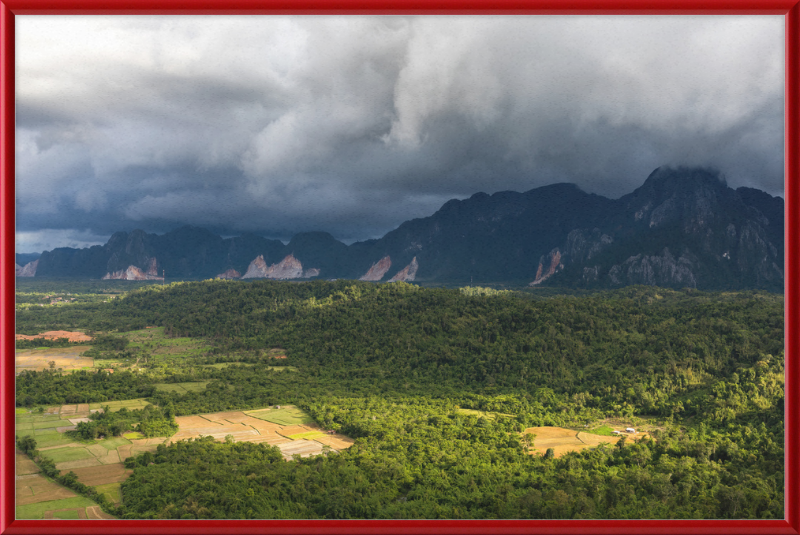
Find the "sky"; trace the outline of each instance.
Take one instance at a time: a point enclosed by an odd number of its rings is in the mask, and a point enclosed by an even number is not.
[[[784,196],[784,19],[780,16],[35,16],[16,16],[16,167],[17,253],[103,244],[114,231],[139,229],[160,234],[186,224],[205,227],[226,237],[248,232],[286,241],[297,232],[322,230],[345,242],[380,237],[406,220],[431,215],[449,199],[468,197],[477,192],[523,191],[558,182],[573,182],[586,192],[617,198],[636,189],[660,165],[698,165],[720,169],[731,187],[747,186]]]

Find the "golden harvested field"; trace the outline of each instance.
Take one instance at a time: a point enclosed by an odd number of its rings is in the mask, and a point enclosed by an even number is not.
[[[345,436],[340,434],[332,434],[321,437],[314,438],[314,440],[324,445],[328,445],[334,449],[339,450],[345,449],[351,446],[355,442],[354,439]]]
[[[533,446],[534,450],[530,454],[543,455],[549,448],[553,448],[555,456],[559,457],[572,451],[578,451],[589,448],[594,448],[601,444],[615,445],[622,436],[632,439],[640,439],[650,436],[646,433],[638,432],[634,434],[621,433],[621,435],[607,436],[598,435],[557,427],[532,427],[524,430],[522,434],[530,433],[535,435]]]
[[[15,367],[17,375],[24,370],[38,371],[49,369],[49,362],[54,361],[56,369],[71,370],[81,369],[85,367],[93,367],[93,358],[81,357],[80,354],[89,349],[89,346],[74,346],[76,347],[58,348],[49,348],[22,350],[15,353]]]

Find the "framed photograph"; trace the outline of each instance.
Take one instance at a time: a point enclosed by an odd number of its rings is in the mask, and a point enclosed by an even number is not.
[[[800,210],[800,3],[796,0],[386,1],[0,0],[0,172],[1,338],[0,533],[799,533],[798,214]]]

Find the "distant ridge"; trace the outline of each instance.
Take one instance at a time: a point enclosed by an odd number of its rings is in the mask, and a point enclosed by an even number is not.
[[[477,193],[466,200],[450,200],[429,217],[409,220],[379,239],[345,245],[326,232],[297,233],[287,245],[249,233],[227,240],[202,228],[185,226],[159,236],[141,231],[115,233],[105,245],[82,249],[60,248],[42,253],[32,277],[57,276],[99,278],[134,267],[153,276],[166,272],[169,278],[260,277],[287,279],[344,278],[380,281],[399,280],[460,283],[501,281],[582,288],[613,287],[637,284],[708,289],[783,289],[784,200],[751,188],[730,189],[719,172],[707,168],[664,167],[654,170],[638,189],[616,200],[584,192],[573,184],[554,184],[523,192]]]

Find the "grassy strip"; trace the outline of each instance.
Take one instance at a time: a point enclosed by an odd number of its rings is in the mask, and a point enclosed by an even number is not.
[[[41,502],[33,504],[21,505],[15,507],[15,515],[17,519],[42,519],[45,512],[56,509],[63,509],[87,507],[99,505],[87,497],[79,496],[75,497],[57,500]],[[77,515],[72,518],[77,518]],[[59,516],[58,518],[64,518]]]

